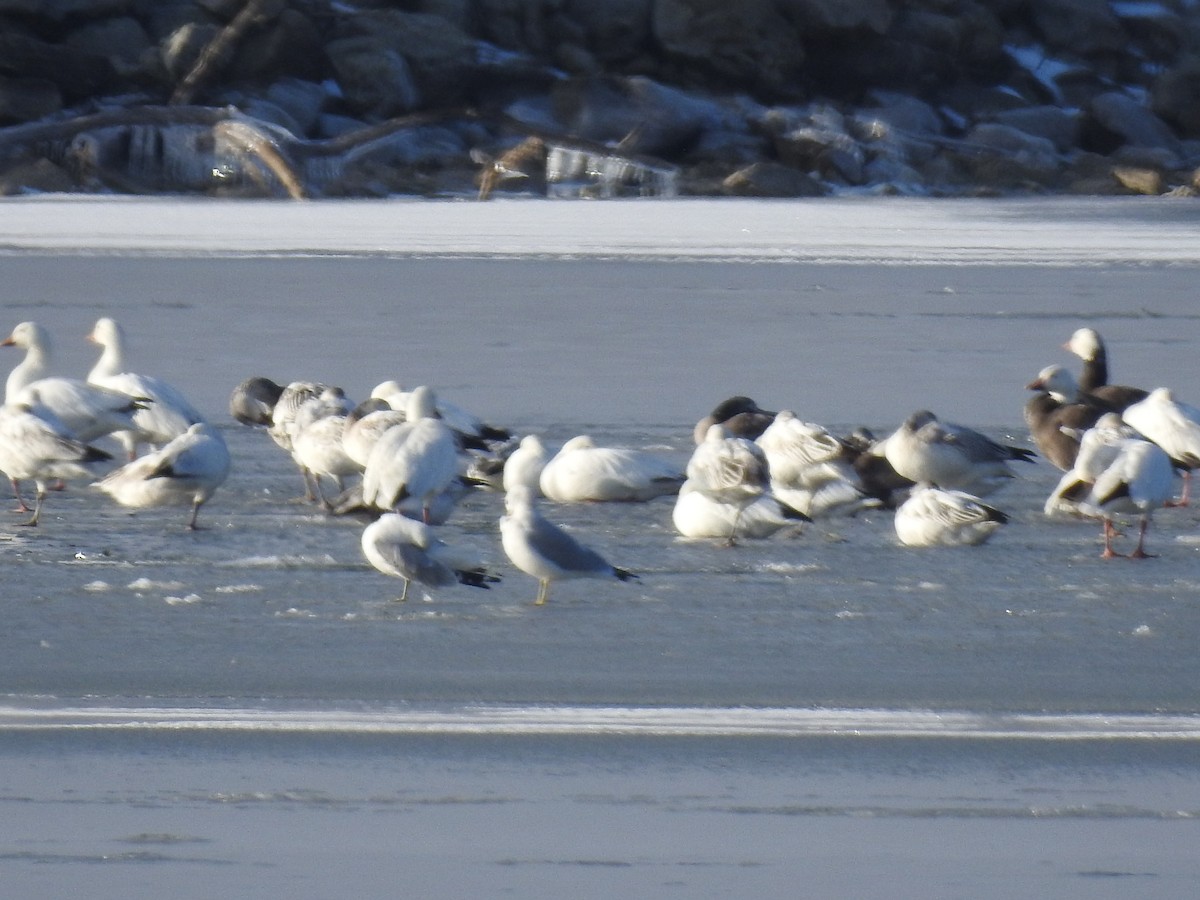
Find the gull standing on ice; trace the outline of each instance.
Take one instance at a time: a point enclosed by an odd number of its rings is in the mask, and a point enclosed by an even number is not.
[[[139,508],[166,505],[191,505],[191,513],[187,527],[195,531],[199,509],[226,480],[230,470],[230,455],[224,440],[216,428],[207,423],[197,423],[158,450],[147,454],[110,473],[94,485],[123,506]]]
[[[435,536],[433,529],[423,523],[395,513],[386,513],[364,529],[361,540],[364,556],[379,572],[403,579],[403,589],[398,601],[406,601],[410,583],[416,581],[431,587],[442,587],[458,583],[486,589],[501,578],[490,573],[477,555],[450,546]]]
[[[552,581],[574,578],[616,578],[622,581],[638,578],[635,574],[610,564],[597,552],[583,545],[560,527],[546,520],[537,509],[531,492],[526,486],[516,486],[505,495],[506,515],[502,516],[499,525],[503,549],[510,560],[517,568],[539,580],[539,588],[535,605],[546,603]]]

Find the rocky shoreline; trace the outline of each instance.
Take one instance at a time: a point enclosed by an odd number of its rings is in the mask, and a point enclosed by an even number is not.
[[[675,195],[793,197],[856,193],[963,197],[1036,193],[1194,195],[1200,187],[1200,5],[1196,0],[740,0],[426,0],[340,3],[329,0],[0,0],[0,194],[52,191],[201,194],[274,197],[489,196],[501,190],[557,196]]]

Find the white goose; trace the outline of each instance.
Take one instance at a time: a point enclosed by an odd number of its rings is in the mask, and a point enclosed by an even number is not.
[[[654,454],[625,448],[598,447],[589,435],[579,435],[567,441],[556,455],[546,462],[539,477],[541,493],[550,500],[558,502],[613,501],[642,501],[677,493],[685,477],[674,463]]]
[[[203,422],[190,426],[185,432],[162,447],[130,462],[93,484],[123,506],[139,508],[167,505],[191,505],[191,513],[187,527],[194,531],[200,508],[226,480],[231,466],[230,455],[222,435],[211,425]]]
[[[699,491],[722,503],[730,504],[737,510],[727,538],[727,543],[734,544],[742,512],[770,490],[770,477],[767,459],[761,447],[747,438],[731,437],[723,425],[715,424],[708,427],[704,440],[696,446],[686,468],[686,476],[693,490]]]
[[[343,449],[350,458],[364,468],[377,441],[391,427],[402,424],[408,419],[404,409],[393,409],[386,401],[372,397],[358,405],[346,415],[342,440]]]
[[[25,359],[11,370],[6,382],[6,403],[26,403],[34,413],[47,412],[68,429],[73,437],[85,443],[106,435],[135,428],[133,415],[146,404],[125,393],[90,384],[83,380],[50,375],[52,343],[48,332],[36,322],[23,322],[18,324],[0,346],[14,346],[26,351]]]
[[[1078,444],[1078,450],[1072,465],[1063,475],[1045,502],[1043,509],[1046,516],[1062,515],[1075,516],[1083,514],[1078,505],[1087,497],[1100,474],[1111,465],[1119,453],[1125,441],[1134,435],[1133,429],[1123,423],[1121,416],[1116,413],[1108,413],[1101,416],[1091,427],[1075,438]]]
[[[865,506],[877,506],[879,501],[867,497],[843,442],[822,426],[802,421],[791,410],[781,410],[756,441],[765,453],[769,467],[772,494],[789,507],[813,517],[842,513],[856,513]]]
[[[926,484],[914,486],[907,500],[896,509],[894,524],[897,536],[903,545],[917,547],[978,545],[990,538],[997,529],[1008,521],[1007,515],[966,492],[941,489]]]
[[[409,399],[408,421],[390,429],[381,436],[372,450],[363,474],[363,499],[366,504],[387,511],[393,511],[404,501],[411,498],[421,502],[423,521],[430,523],[433,503],[458,479],[458,451],[454,432],[436,417],[436,396],[428,386],[415,388]]]
[[[522,437],[517,447],[508,457],[504,464],[502,479],[503,490],[508,491],[519,485],[523,485],[537,496],[541,493],[540,478],[550,456],[539,436],[531,434]]]
[[[183,433],[192,425],[204,421],[204,417],[175,387],[160,379],[127,371],[125,359],[125,337],[123,329],[111,318],[104,317],[97,320],[87,339],[102,348],[102,353],[88,375],[87,383],[151,401],[132,415],[136,429],[113,434],[125,448],[129,459],[136,457],[140,445],[160,446]]]
[[[1032,462],[1034,453],[1025,449],[1003,445],[975,430],[949,422],[942,422],[929,410],[921,410],[912,414],[882,443],[881,451],[898,475],[915,483],[926,483],[949,490],[961,490],[978,495],[985,495],[998,489],[1015,477],[1007,464],[1015,460]]]
[[[1141,518],[1137,546],[1128,556],[1132,558],[1145,558],[1151,555],[1145,551],[1145,538],[1154,510],[1164,505],[1172,497],[1174,471],[1170,457],[1162,448],[1152,442],[1136,438],[1129,438],[1122,442],[1115,459],[1100,473],[1087,496],[1080,503],[1080,511],[1103,520],[1104,558],[1121,556],[1113,550],[1112,542],[1115,532],[1112,518],[1122,513],[1133,513]]]
[[[747,505],[722,501],[694,487],[691,481],[686,481],[680,490],[672,511],[672,522],[682,538],[705,539],[765,539],[786,528],[796,528],[811,520],[809,516],[789,507],[770,494],[761,495]]]
[[[27,403],[6,403],[0,409],[0,469],[10,477],[22,511],[29,511],[20,496],[18,485],[19,480],[34,479],[36,486],[36,499],[32,517],[22,525],[38,526],[49,480],[90,477],[94,476],[93,466],[111,460],[110,454],[76,439],[62,424],[32,412]]]
[[[403,589],[398,601],[406,601],[410,583],[416,581],[431,587],[441,587],[458,583],[486,589],[501,578],[490,573],[478,554],[450,546],[435,536],[433,530],[425,524],[395,513],[386,513],[364,529],[361,540],[364,556],[379,572],[403,579]]]
[[[503,549],[514,566],[538,580],[539,586],[535,606],[546,603],[550,586],[554,581],[577,578],[615,578],[625,581],[639,577],[627,570],[613,566],[597,552],[585,546],[561,528],[545,519],[536,508],[534,497],[527,487],[519,485],[505,495],[506,514],[501,517],[499,525]]]
[[[1123,414],[1124,421],[1142,435],[1162,448],[1184,473],[1184,485],[1182,495],[1173,505],[1186,506],[1189,502],[1192,470],[1200,467],[1200,409],[1175,399],[1171,389],[1161,387],[1153,389],[1145,399],[1126,408]]]

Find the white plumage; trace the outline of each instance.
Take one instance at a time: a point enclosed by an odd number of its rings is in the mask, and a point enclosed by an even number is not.
[[[435,535],[433,529],[423,523],[395,513],[386,513],[364,529],[361,540],[364,556],[379,572],[403,579],[404,585],[399,601],[407,600],[410,582],[417,581],[431,587],[442,587],[457,583],[484,588],[501,579],[490,573],[477,553],[450,546]]]
[[[948,422],[941,422],[932,412],[922,410],[911,414],[882,444],[883,455],[899,475],[915,483],[925,483],[950,490],[961,490],[978,495],[986,495],[1000,488],[1015,476],[1007,464],[1014,460],[1030,461],[1032,456],[1029,451],[1000,444],[974,429]]]
[[[111,460],[110,454],[76,439],[62,424],[32,412],[27,404],[8,403],[0,407],[0,469],[8,475],[22,510],[29,510],[20,496],[18,485],[19,480],[34,479],[36,486],[36,500],[31,519],[22,524],[33,526],[38,525],[48,483],[52,479],[72,479],[93,476],[93,466]]]
[[[88,339],[102,347],[102,353],[88,375],[87,383],[149,401],[133,413],[134,430],[115,432],[115,437],[123,444],[130,460],[137,455],[139,446],[145,444],[160,446],[183,433],[192,425],[206,420],[177,388],[161,379],[128,371],[125,359],[125,338],[123,329],[111,318],[104,317],[97,320]]]
[[[166,505],[191,505],[188,529],[195,529],[200,508],[226,480],[231,466],[230,454],[221,434],[210,424],[198,423],[159,449],[130,462],[106,476],[94,485],[124,506],[139,508]]]
[[[551,583],[558,580],[577,578],[617,578],[623,581],[638,577],[631,572],[611,565],[597,552],[585,546],[561,528],[545,519],[537,509],[532,493],[524,486],[516,486],[505,494],[506,515],[501,517],[499,525],[503,549],[515,567],[539,580],[539,589],[535,604],[540,606],[546,602]]]
[[[660,496],[676,494],[684,479],[683,474],[674,463],[654,454],[625,448],[598,447],[589,435],[579,435],[567,441],[556,455],[546,462],[539,477],[541,492],[548,499],[558,502],[612,501],[645,501]]]
[[[379,438],[368,459],[363,476],[363,502],[379,509],[393,511],[409,497],[421,502],[424,522],[431,522],[431,508],[435,501],[458,477],[458,451],[454,433],[435,416],[435,396],[430,388],[424,386],[414,389],[409,400],[408,421],[389,429]]]
[[[962,491],[946,490],[927,485],[918,485],[910,493],[909,498],[895,510],[894,526],[899,540],[907,546],[925,547],[943,545],[956,546],[981,544],[1009,519],[1004,513],[982,502],[979,498]]]

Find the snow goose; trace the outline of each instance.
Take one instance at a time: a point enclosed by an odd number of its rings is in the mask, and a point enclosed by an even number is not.
[[[1024,419],[1039,453],[1061,471],[1069,471],[1073,466],[1080,447],[1080,436],[1108,411],[1103,405],[1082,398],[1072,375],[1061,365],[1051,365],[1042,369],[1025,388],[1037,392],[1024,405]]]
[[[1114,461],[1125,440],[1134,435],[1133,429],[1126,425],[1118,413],[1106,413],[1098,419],[1094,425],[1086,430],[1079,439],[1078,452],[1072,465],[1062,476],[1044,504],[1043,510],[1045,515],[1082,515],[1078,503],[1087,496],[1099,475]]]
[[[546,462],[539,479],[542,495],[555,502],[617,501],[645,501],[658,497],[677,493],[685,477],[674,463],[654,454],[625,448],[598,447],[589,435],[579,435],[567,441],[556,455]]]
[[[300,470],[304,485],[304,501],[315,502],[320,499],[310,480],[310,472],[295,456],[295,440],[300,431],[321,418],[345,413],[349,405],[342,389],[308,381],[296,381],[287,384],[272,411],[272,421],[267,431],[274,442],[291,456]]]
[[[752,398],[740,395],[728,398],[716,406],[711,413],[700,420],[694,428],[693,435],[695,444],[703,443],[711,425],[718,424],[724,425],[730,436],[747,438],[754,441],[773,420],[775,413],[762,410]]]
[[[1109,558],[1122,555],[1113,551],[1112,538],[1116,534],[1112,518],[1122,513],[1137,514],[1140,518],[1139,537],[1136,547],[1128,556],[1133,559],[1151,556],[1144,550],[1145,538],[1154,510],[1166,503],[1172,495],[1174,470],[1169,455],[1155,443],[1137,438],[1129,438],[1122,441],[1115,458],[1097,477],[1089,493],[1079,504],[1080,512],[1102,519],[1104,543],[1102,557]]]
[[[1108,383],[1109,376],[1106,347],[1098,332],[1088,326],[1076,330],[1064,345],[1065,349],[1077,356],[1084,362],[1079,382],[1080,390],[1086,395],[1094,397],[1115,411],[1120,412],[1130,405],[1146,398],[1148,392],[1142,389],[1123,385],[1112,385]]]
[[[190,504],[191,512],[187,527],[195,531],[200,508],[226,480],[231,466],[230,455],[223,437],[211,424],[197,423],[159,449],[130,462],[93,484],[122,506],[141,508],[157,506]]]
[[[244,380],[235,387],[231,393],[229,403],[229,410],[232,417],[241,424],[255,426],[269,426],[272,422],[273,411],[283,392],[284,387],[263,376],[253,376]]]
[[[192,425],[204,421],[204,417],[175,387],[160,379],[127,371],[125,360],[125,333],[112,318],[102,317],[96,321],[87,339],[103,348],[100,356],[88,375],[88,383],[152,402],[133,412],[135,430],[115,432],[114,436],[125,447],[129,460],[136,457],[139,445],[146,444],[158,447],[183,433]]]
[[[733,545],[738,528],[740,512],[770,490],[770,479],[768,463],[762,448],[750,439],[730,436],[724,425],[715,424],[708,427],[704,441],[696,446],[686,468],[686,475],[694,490],[698,490],[723,503],[731,504],[737,509],[727,542]]]
[[[388,430],[380,437],[370,455],[363,475],[363,501],[382,510],[391,511],[408,498],[413,498],[421,503],[424,522],[429,523],[433,503],[458,477],[458,448],[454,433],[436,415],[436,396],[429,386],[421,386],[413,390],[406,413],[409,421]]]
[[[24,322],[17,325],[0,346],[13,346],[26,350],[26,356],[9,374],[6,384],[6,402],[27,404],[35,414],[48,413],[69,430],[73,437],[85,443],[115,432],[134,429],[133,416],[145,403],[125,393],[90,384],[80,379],[49,375],[52,352],[52,343],[48,332],[35,322]]]
[[[594,550],[582,544],[566,531],[544,518],[536,508],[534,497],[528,488],[520,484],[505,494],[506,514],[500,518],[499,527],[503,549],[514,566],[539,581],[539,589],[534,605],[542,605],[546,602],[551,583],[558,580],[577,578],[615,578],[625,581],[639,577],[627,570],[613,566]]]
[[[478,416],[438,395],[435,399],[436,414],[453,431],[464,448],[486,450],[494,443],[508,441],[512,434],[506,429],[490,425]],[[380,383],[372,390],[371,397],[384,400],[394,409],[406,411],[411,392],[405,390],[395,379]]]
[[[297,430],[292,441],[292,456],[301,470],[307,484],[311,476],[317,500],[327,509],[332,509],[331,501],[325,496],[321,478],[331,479],[340,491],[344,490],[346,478],[360,474],[364,467],[348,455],[343,444],[346,416],[334,413],[319,417]]]
[[[1000,444],[977,431],[954,423],[942,422],[929,410],[921,410],[912,414],[882,444],[882,452],[898,474],[915,483],[927,483],[949,490],[960,490],[979,495],[991,493],[1007,483],[1014,476],[1007,463],[1014,460],[1032,461],[1033,454],[1027,450]]]
[[[76,439],[66,427],[32,411],[26,403],[6,403],[0,409],[0,469],[10,478],[23,511],[29,511],[20,497],[17,485],[20,480],[33,479],[36,485],[36,499],[32,517],[24,525],[37,527],[47,490],[47,482],[53,479],[73,479],[93,476],[92,466],[112,459],[110,454]]]
[[[921,484],[914,487],[909,496],[895,511],[894,524],[897,536],[903,545],[917,547],[978,545],[989,539],[997,529],[1008,521],[1008,515],[982,502],[978,497],[962,491],[940,489],[927,484]]]
[[[1159,387],[1151,391],[1145,399],[1126,408],[1123,414],[1124,421],[1144,437],[1158,445],[1168,454],[1174,465],[1183,472],[1184,485],[1182,495],[1173,505],[1185,506],[1189,504],[1191,472],[1200,466],[1200,409],[1176,400],[1170,388]]]
[[[787,506],[813,517],[841,513],[853,513],[866,506],[878,506],[878,501],[865,495],[851,461],[853,453],[842,441],[822,426],[802,421],[791,410],[781,410],[756,441],[765,453],[769,469],[772,494]]]
[[[362,550],[367,560],[380,572],[403,580],[403,588],[398,602],[406,601],[410,583],[416,581],[431,587],[443,587],[457,583],[487,589],[491,583],[500,582],[500,577],[490,573],[478,555],[449,545],[435,536],[433,530],[425,524],[395,513],[387,513],[364,528],[361,539]]]
[[[550,456],[539,436],[531,434],[522,437],[517,447],[509,456],[504,465],[502,484],[504,490],[508,491],[519,485],[527,487],[535,496],[540,495],[540,478]]]
[[[690,481],[685,481],[679,492],[672,513],[672,522],[681,536],[686,538],[733,539],[765,539],[785,528],[799,528],[803,523],[812,521],[809,516],[788,506],[769,494],[761,495],[747,505],[725,502],[695,488]]]
[[[342,439],[343,449],[349,457],[361,466],[365,468],[372,449],[382,434],[395,425],[403,424],[408,417],[403,409],[394,409],[384,400],[372,397],[360,403],[346,415]]]

